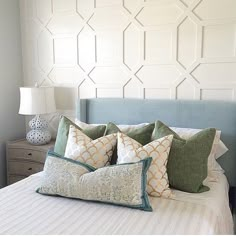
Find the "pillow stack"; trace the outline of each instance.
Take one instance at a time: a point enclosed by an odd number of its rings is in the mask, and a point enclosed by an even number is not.
[[[209,174],[212,164],[215,160],[216,148],[220,141],[220,134],[213,128],[204,129],[198,132],[187,139],[182,138],[173,130],[160,121],[150,124],[142,124],[135,126],[118,126],[111,122],[106,125],[88,125],[84,123],[77,125],[65,117],[62,117],[59,126],[54,152],[49,152],[45,164],[44,171],[45,173],[40,187],[37,191],[42,194],[55,195],[93,201],[100,201],[128,207],[150,211],[152,210],[148,199],[148,195],[155,197],[163,197],[168,198],[172,197],[172,188],[191,193],[200,193],[210,189],[202,184]]]

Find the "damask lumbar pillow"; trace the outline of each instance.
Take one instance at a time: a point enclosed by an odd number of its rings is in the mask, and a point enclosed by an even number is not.
[[[170,149],[172,143],[173,135],[169,135],[165,137],[153,141],[149,143],[144,146],[135,140],[122,133],[118,133],[118,158],[117,163],[119,164],[123,163],[136,162],[141,160],[149,156],[153,158],[152,163],[148,171],[147,180],[147,190],[148,194],[152,196],[171,197],[171,189],[170,191],[166,165],[167,165],[168,157]]]
[[[86,163],[96,168],[105,167],[103,166],[110,165],[111,158],[117,141],[117,139],[116,134],[113,134],[101,137],[97,139],[93,140],[83,133],[83,132],[73,125],[70,125],[69,133],[65,153],[65,157],[69,158]]]
[[[187,140],[180,138],[178,134],[176,133],[163,123],[160,121],[156,121],[154,133],[154,137],[158,139],[167,135],[174,135],[174,136],[170,153],[167,166],[167,170],[170,184],[173,188],[188,192],[195,193],[204,192],[210,189],[202,184],[207,175],[207,170],[208,158],[210,153],[212,149],[213,142],[215,138],[216,133],[216,129],[212,128],[205,129],[197,133]]]
[[[65,197],[82,199],[83,200],[97,201],[144,210],[148,211],[152,211],[146,191],[146,174],[152,160],[150,157],[136,163],[132,163],[121,165],[115,165],[102,168],[96,170],[92,166],[70,159],[62,157],[55,153],[49,152],[44,167],[44,173],[41,185],[36,192],[47,195],[57,195]]]
[[[54,151],[60,155],[64,156],[68,138],[69,130],[70,125],[74,125],[77,129],[79,129],[89,137],[92,139],[96,139],[104,135],[104,134],[106,127],[105,125],[101,125],[93,127],[85,128],[83,129],[77,126],[76,124],[66,117],[62,116],[61,120],[60,120],[58,129],[57,134],[56,140],[54,148]]]

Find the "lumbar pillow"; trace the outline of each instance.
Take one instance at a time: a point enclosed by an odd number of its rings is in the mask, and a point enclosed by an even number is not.
[[[170,184],[171,187],[184,191],[194,193],[204,192],[209,190],[209,187],[204,186],[203,183],[204,180],[207,176],[207,169],[208,157],[211,151],[213,143],[216,133],[216,129],[212,128],[205,129],[197,133],[187,140],[180,138],[178,134],[177,134],[167,126],[160,121],[156,121],[155,125],[154,136],[157,140],[158,139],[167,135],[174,135],[174,136],[170,153],[167,166],[167,171]]]
[[[82,129],[69,119],[66,117],[62,116],[61,121],[60,119],[57,135],[55,145],[54,147],[54,151],[60,155],[64,156],[67,143],[70,125],[74,125],[77,129],[79,129],[89,137],[92,139],[96,139],[104,135],[104,134],[106,127],[105,125],[101,125],[94,127],[86,128],[82,130]]]
[[[169,135],[165,137],[153,141],[149,143],[144,146],[135,140],[122,133],[118,133],[118,158],[117,163],[121,164],[122,163],[136,162],[144,159],[149,156],[153,158],[151,165],[148,171],[147,179],[147,191],[149,195],[154,196],[171,197],[171,191],[169,187],[169,184],[166,167],[169,153],[173,137],[173,135]]]
[[[116,134],[113,134],[101,137],[97,139],[93,140],[86,135],[79,129],[76,127],[70,124],[70,128],[65,153],[65,157],[80,161],[84,163],[86,163],[96,168],[99,168],[108,165],[110,165],[111,158],[117,141]]]
[[[96,201],[114,204],[148,211],[152,211],[146,191],[146,174],[152,160],[150,157],[136,163],[131,163],[123,165],[115,165],[98,169],[97,170],[91,166],[74,160],[62,157],[55,153],[49,152],[45,163],[43,179],[41,185],[36,192],[48,195],[57,195],[65,197],[74,198],[92,201]]]
[[[138,128],[132,129],[126,133],[124,133],[141,144],[144,145],[150,142],[151,142],[152,133],[154,129],[154,123],[139,127]],[[122,132],[118,127],[118,126],[111,122],[110,121],[107,125],[104,136],[105,135],[111,134],[115,133]],[[116,149],[115,149],[112,157],[111,164],[116,164],[117,160],[117,146]]]

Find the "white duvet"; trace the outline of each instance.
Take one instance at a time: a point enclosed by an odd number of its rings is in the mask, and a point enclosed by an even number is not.
[[[36,193],[35,189],[40,186],[41,174],[36,174],[24,180],[0,190],[0,234],[233,234],[233,222],[228,203],[228,184],[226,178],[222,173],[219,177],[218,182],[212,182],[206,183],[212,190],[199,194],[192,194],[174,190],[175,199],[149,198],[154,212],[148,212],[110,205],[63,198],[61,197],[44,196]]]

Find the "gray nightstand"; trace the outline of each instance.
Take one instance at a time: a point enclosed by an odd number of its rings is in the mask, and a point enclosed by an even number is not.
[[[33,174],[43,170],[44,163],[46,158],[46,154],[49,149],[53,147],[55,142],[53,141],[46,145],[36,146],[30,144],[24,139],[21,140],[13,141],[7,143],[7,184],[9,185],[25,178]]]

